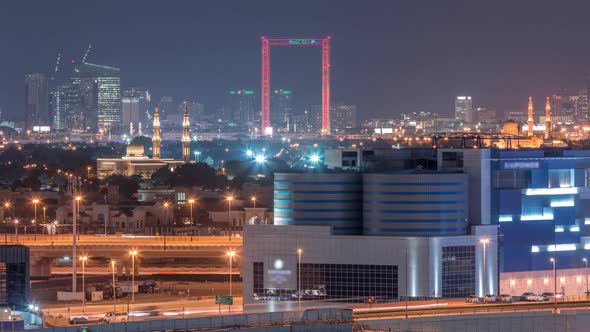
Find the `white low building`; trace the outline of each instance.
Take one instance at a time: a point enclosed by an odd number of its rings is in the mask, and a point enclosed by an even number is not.
[[[362,302],[372,298],[380,302],[397,301],[404,298],[463,297],[473,294],[480,296],[498,292],[497,247],[497,228],[493,226],[474,226],[471,235],[420,237],[349,235],[333,235],[331,226],[272,225],[250,225],[244,227],[243,259],[242,268],[244,303],[246,307],[269,302],[296,300],[301,293],[303,300],[339,300],[345,302]]]

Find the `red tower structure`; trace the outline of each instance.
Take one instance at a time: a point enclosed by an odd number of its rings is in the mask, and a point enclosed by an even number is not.
[[[308,38],[271,38],[261,37],[262,47],[262,53],[261,80],[262,84],[261,91],[262,119],[261,123],[262,127],[262,133],[266,135],[271,135],[272,131],[270,124],[270,46],[321,46],[322,50],[322,123],[321,135],[330,135],[330,40],[330,36],[327,37],[314,39]]]

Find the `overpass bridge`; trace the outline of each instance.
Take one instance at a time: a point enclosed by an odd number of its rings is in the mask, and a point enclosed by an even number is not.
[[[91,257],[114,258],[122,262],[128,261],[128,252],[133,249],[138,251],[141,258],[197,258],[224,257],[226,251],[230,248],[240,252],[242,245],[242,238],[237,236],[229,238],[225,236],[154,236],[132,235],[78,235],[76,248],[78,255],[87,255]],[[73,240],[72,235],[16,235],[4,234],[4,244],[17,244],[29,246],[31,254],[31,276],[42,277],[51,275],[51,262],[57,259],[72,256],[73,248]]]

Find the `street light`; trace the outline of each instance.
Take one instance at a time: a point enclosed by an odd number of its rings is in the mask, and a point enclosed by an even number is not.
[[[134,298],[134,293],[135,295],[134,289],[135,271],[135,257],[137,256],[138,252],[137,250],[132,250],[128,253],[131,255],[132,259],[132,285],[131,289],[132,297],[132,303],[135,303]]]
[[[585,267],[586,281],[586,295],[588,298],[589,293],[588,276],[588,260],[585,258],[583,258],[583,262],[585,263]]]
[[[111,259],[110,263],[112,270],[112,286],[113,306],[113,312],[116,313],[116,288],[115,273],[116,261],[117,260]]]
[[[200,156],[201,152],[200,151],[196,151],[194,152],[195,156],[195,160],[196,162],[200,162]]]
[[[227,196],[226,199],[228,203],[228,238],[230,242],[231,240],[231,203],[233,199],[233,196]]]
[[[489,239],[485,238],[484,239],[480,239],[480,243],[482,243],[483,247],[483,283],[484,297],[487,293],[486,288],[486,246],[489,242]]]
[[[88,256],[84,255],[85,256],[81,256],[80,259],[82,263],[82,287],[83,293],[82,304],[83,312],[85,312],[85,299],[86,295],[85,290],[85,264],[88,259]]]
[[[8,201],[7,200],[4,204],[4,209],[8,211],[8,210],[11,206],[11,203]],[[5,217],[8,217],[8,212],[7,214],[6,212],[7,216]]]
[[[37,206],[40,201],[40,200],[36,198],[35,197],[32,201],[34,205],[34,220],[38,219],[37,218]]]
[[[236,254],[235,250],[231,249],[226,252],[226,254],[229,259],[229,295],[232,296],[232,268],[233,256],[234,258]]]
[[[189,199],[188,202],[190,205],[190,224],[193,225],[193,204],[195,203],[195,199]]]
[[[253,207],[255,211],[256,208],[256,196],[252,196],[251,199],[252,203],[253,201]]]
[[[550,261],[553,265],[554,279],[554,299],[555,313],[557,313],[557,284],[556,265],[556,260],[553,256],[551,259],[550,257]]]
[[[299,310],[301,310],[301,296],[302,298],[301,289],[301,261],[303,250],[304,249],[299,248],[297,249],[298,261],[298,300]]]
[[[18,235],[18,225],[19,221],[18,219],[14,219],[15,229],[15,235]]]

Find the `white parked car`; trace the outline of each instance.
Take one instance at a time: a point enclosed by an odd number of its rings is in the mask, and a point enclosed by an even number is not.
[[[127,313],[123,312],[116,312],[118,313],[113,312],[109,312],[103,317],[98,321],[101,323],[111,323],[124,322],[128,321],[128,318]]]
[[[542,295],[538,294],[533,294],[528,296],[527,295],[526,301],[531,302],[541,302],[545,301],[545,299]]]
[[[475,295],[471,295],[466,299],[466,303],[473,303],[475,304],[480,303],[480,299],[476,296]]]
[[[484,298],[484,303],[493,303],[498,302],[498,297],[496,295],[492,294],[486,294]]]
[[[500,297],[500,302],[507,303],[511,303],[513,300],[511,295],[509,294],[501,294]]]

